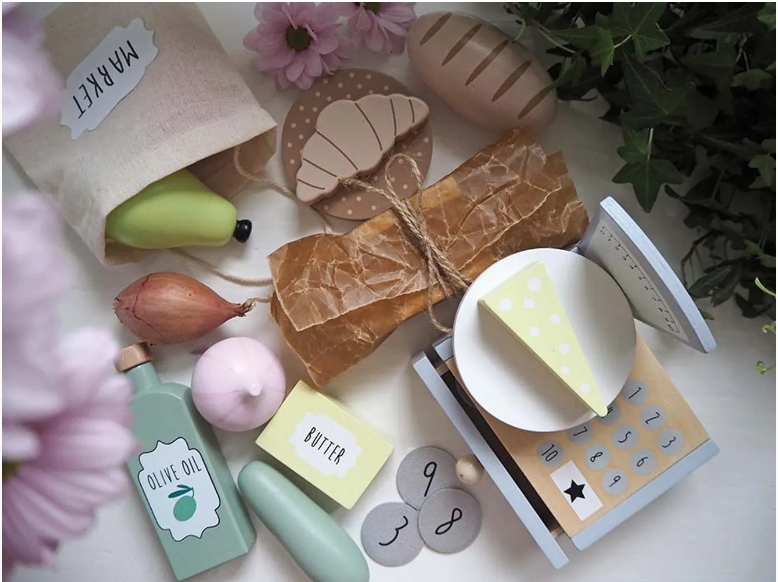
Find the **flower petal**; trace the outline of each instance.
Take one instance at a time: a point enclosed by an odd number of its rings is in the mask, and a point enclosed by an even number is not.
[[[340,46],[340,42],[337,36],[330,36],[328,37],[320,38],[313,47],[316,53],[323,54],[328,54],[336,50]]]
[[[128,428],[107,420],[75,417],[60,419],[44,428],[42,435],[42,448],[38,462],[54,469],[71,470],[94,470],[114,467],[125,461],[137,448],[137,443]]]
[[[287,79],[291,82],[295,82],[300,76],[303,72],[305,65],[305,57],[300,53],[306,51],[297,52],[294,57],[292,62],[286,67],[285,72]]]
[[[40,441],[36,432],[30,428],[17,424],[10,424],[4,421],[2,429],[2,457],[3,461],[26,461],[32,459],[37,456],[40,450]]]
[[[416,17],[413,7],[414,7],[415,3],[382,3],[379,16],[382,19],[398,23],[405,23],[413,21]]]
[[[376,24],[369,32],[364,35],[365,43],[370,50],[380,53],[384,51],[385,45],[385,38],[384,34]]]
[[[306,51],[305,68],[304,73],[312,78],[318,78],[323,72],[323,63],[320,55],[314,51],[308,50],[310,51]]]
[[[374,15],[363,8],[360,8],[355,14],[353,18],[353,25],[358,31],[365,32],[369,31],[372,27],[375,19],[375,15]]]

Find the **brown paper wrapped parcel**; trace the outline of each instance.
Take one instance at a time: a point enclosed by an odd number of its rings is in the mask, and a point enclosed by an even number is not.
[[[268,257],[275,288],[270,310],[288,344],[300,355],[313,381],[321,387],[374,351],[398,325],[427,308],[429,279],[426,266],[414,242],[407,234],[391,209],[360,225],[346,235],[317,234],[286,244]],[[414,196],[414,205],[426,222],[429,235],[468,281],[502,258],[522,250],[541,247],[563,248],[578,242],[589,223],[586,211],[578,197],[560,152],[547,157],[540,147],[519,130],[513,130],[471,158],[443,179]],[[439,289],[432,290],[433,302],[444,298]]]

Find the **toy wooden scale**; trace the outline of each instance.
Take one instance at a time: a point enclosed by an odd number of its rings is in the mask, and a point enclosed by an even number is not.
[[[570,251],[536,249],[511,255],[489,268],[474,282],[460,304],[453,333],[414,358],[414,367],[542,550],[557,569],[569,562],[557,538],[566,534],[578,550],[588,547],[717,454],[718,448],[634,328],[634,318],[670,334],[704,353],[716,348],[714,339],[690,296],[656,248],[623,209],[611,197],[602,201],[581,243]],[[562,304],[609,407],[607,416],[597,417],[572,394],[549,385],[556,378],[503,330],[489,323],[489,316],[476,306],[479,298],[526,266],[541,259],[553,280]]]

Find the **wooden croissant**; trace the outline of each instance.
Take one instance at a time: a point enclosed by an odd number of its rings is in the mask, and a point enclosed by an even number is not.
[[[368,95],[357,100],[338,100],[322,110],[316,122],[316,132],[308,139],[303,147],[301,165],[296,176],[296,194],[300,200],[310,204],[330,195],[337,189],[341,180],[369,172],[378,167],[385,154],[390,151],[396,141],[424,123],[430,113],[427,104],[420,99],[399,94],[388,95]]]

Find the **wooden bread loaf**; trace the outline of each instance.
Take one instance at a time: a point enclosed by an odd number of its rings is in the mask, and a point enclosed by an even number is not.
[[[408,52],[412,68],[425,84],[456,111],[479,125],[500,130],[521,127],[536,136],[554,119],[557,99],[548,74],[532,56],[500,31],[483,21],[469,15],[450,13],[430,13],[417,18],[409,31]]]

